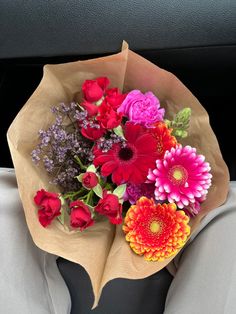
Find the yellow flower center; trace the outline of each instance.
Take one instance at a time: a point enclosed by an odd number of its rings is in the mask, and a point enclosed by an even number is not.
[[[188,173],[186,169],[183,166],[179,165],[175,165],[169,170],[168,177],[172,184],[180,186],[185,184],[188,178]]]
[[[174,170],[173,175],[173,177],[177,180],[181,180],[183,177],[183,175],[181,171],[179,170]]]
[[[150,225],[150,229],[152,233],[156,233],[160,231],[161,227],[159,223],[156,221],[152,221],[152,223]]]

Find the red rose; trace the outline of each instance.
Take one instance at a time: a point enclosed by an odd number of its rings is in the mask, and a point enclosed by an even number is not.
[[[40,208],[38,212],[39,221],[43,227],[47,226],[51,223],[53,219],[61,214],[60,212],[61,206],[61,201],[59,198],[57,193],[52,193],[48,192],[43,189],[41,189],[41,190],[37,192],[34,198],[34,201],[36,205],[40,206]]]
[[[107,90],[106,91],[106,96],[105,98],[107,102],[111,105],[114,110],[117,110],[118,108],[124,100],[127,95],[128,94],[122,94],[120,93],[118,88],[112,88]]]
[[[91,189],[95,187],[98,183],[98,179],[97,175],[93,172],[89,172],[89,171],[85,173],[84,174],[82,177],[82,183],[84,187]]]
[[[83,83],[82,88],[82,89],[85,99],[86,100],[90,102],[95,102],[102,98],[103,95],[106,88],[109,84],[109,82],[108,78],[104,77],[100,77],[95,80],[87,80]]]
[[[71,227],[76,228],[80,228],[81,232],[82,231],[90,226],[94,225],[94,221],[91,216],[91,213],[87,205],[82,202],[83,201],[77,200],[77,201],[71,202],[70,205],[71,210],[70,219],[70,223]]]
[[[85,102],[81,103],[81,106],[87,111],[89,116],[92,117],[97,115],[98,111],[98,107],[94,104],[91,103],[87,101],[83,101]]]
[[[91,140],[93,140],[93,141],[98,139],[103,136],[106,132],[106,130],[100,126],[100,128],[93,128],[89,126],[85,127],[87,128],[82,127],[81,130],[81,134],[85,137]]]
[[[100,77],[96,79],[96,80],[98,84],[103,90],[104,92],[105,90],[108,86],[110,83],[109,79],[106,77]]]
[[[103,103],[99,106],[98,110],[99,114],[97,117],[97,120],[100,121],[101,124],[103,128],[107,129],[111,129],[115,128],[120,125],[122,117],[122,114],[118,113],[105,101],[103,101]]]
[[[113,194],[109,194],[105,191],[103,194],[103,198],[99,200],[99,201],[95,209],[99,214],[107,216],[109,220],[112,224],[121,224],[122,222],[122,204],[119,203],[119,200],[117,196]]]

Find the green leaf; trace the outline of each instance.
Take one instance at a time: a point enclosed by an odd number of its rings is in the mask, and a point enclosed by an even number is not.
[[[172,121],[166,120],[165,121],[168,127],[172,129],[172,135],[177,136],[175,137],[183,138],[187,137],[188,133],[187,131],[189,127],[190,120],[191,114],[191,109],[189,108],[185,108],[183,109],[177,113]]]
[[[76,155],[74,157],[75,160],[79,165],[81,169],[86,171],[87,167],[84,165],[83,164],[79,157]]]
[[[79,174],[81,175],[76,176],[77,180],[80,182],[82,182],[82,178],[84,174],[84,173]]]
[[[102,188],[100,184],[98,184],[92,189],[96,195],[100,198],[104,197],[103,196],[103,192]]]
[[[89,166],[86,171],[88,172],[92,172],[96,173],[96,169],[94,165],[93,164]]]
[[[117,187],[116,188],[113,192],[114,195],[115,193],[116,197],[117,195],[119,199],[122,199],[124,194],[126,190],[126,184],[121,184],[123,185],[120,185]]]
[[[183,130],[175,130],[175,133],[174,133],[176,137],[185,138],[186,138],[188,134],[187,131]]]
[[[114,133],[119,136],[125,139],[123,131],[123,129],[119,124],[119,126],[113,129]]]

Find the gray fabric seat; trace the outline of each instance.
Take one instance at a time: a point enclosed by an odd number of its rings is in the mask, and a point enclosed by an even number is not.
[[[71,302],[69,292],[62,277],[61,276],[56,263],[56,256],[46,253],[35,246],[30,235],[25,221],[24,212],[19,197],[14,170],[0,168],[0,227],[1,231],[0,236],[1,268],[0,266],[0,313],[5,314],[11,314],[15,313],[22,314],[70,314]]]

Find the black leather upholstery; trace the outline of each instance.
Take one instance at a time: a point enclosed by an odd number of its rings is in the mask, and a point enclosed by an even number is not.
[[[123,39],[129,42],[130,46],[133,50],[143,50],[188,47],[231,45],[236,43],[235,33],[236,27],[236,2],[232,0],[223,1],[217,0],[200,0],[196,1],[182,0],[167,0],[163,1],[151,0],[112,0],[108,1],[94,0],[60,0],[54,1],[36,0],[13,0],[9,1],[0,0],[0,58],[34,57],[43,56],[97,54],[106,52],[110,53],[118,50]]]
[[[166,295],[170,284],[172,280],[172,277],[165,268],[157,273],[144,279],[135,280],[121,279],[121,278],[113,280],[107,284],[104,288],[99,302],[99,306],[94,310],[90,310],[93,304],[93,296],[92,289],[88,275],[81,266],[67,261],[67,260],[60,258],[58,261],[58,266],[69,288],[72,300],[72,309],[71,314],[146,314],[161,314],[164,310]]]

